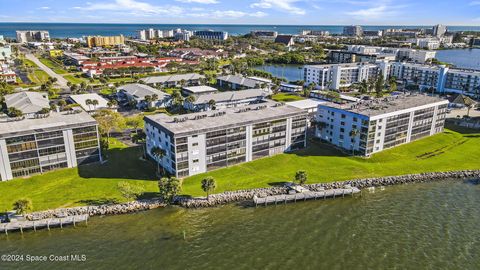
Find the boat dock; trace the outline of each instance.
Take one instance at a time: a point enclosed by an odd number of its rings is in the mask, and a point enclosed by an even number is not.
[[[73,225],[74,227],[78,224],[84,222],[86,225],[88,222],[89,215],[77,215],[75,216],[69,216],[61,218],[53,218],[45,219],[34,221],[16,221],[5,223],[0,224],[0,230],[7,235],[11,231],[19,231],[23,234],[23,230],[34,230],[47,228],[49,230],[53,227],[58,227],[62,228],[65,226]]]
[[[255,203],[255,206],[262,205],[274,204],[292,202],[311,200],[323,199],[341,197],[345,197],[345,195],[353,195],[361,192],[359,188],[353,187],[349,187],[341,189],[336,189],[320,191],[309,191],[309,190],[293,194],[288,194],[276,195],[264,197],[260,197],[254,196],[253,202]]]

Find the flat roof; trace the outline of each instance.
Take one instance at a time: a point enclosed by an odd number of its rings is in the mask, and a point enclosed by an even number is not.
[[[187,81],[192,80],[197,80],[203,78],[205,78],[205,76],[197,73],[188,73],[186,74],[175,74],[171,75],[159,76],[149,77],[141,79],[141,81],[147,84],[157,83],[174,82],[178,82],[183,80]]]
[[[241,85],[252,88],[256,87],[259,82],[259,81],[252,79],[236,75],[225,75],[227,76],[222,76],[217,78],[217,80],[219,80],[234,84]]]
[[[326,68],[330,68],[338,66],[345,68],[351,68],[363,66],[376,67],[377,67],[377,65],[372,63],[362,62],[358,62],[360,63],[348,63],[330,64],[311,65],[305,65],[304,68],[321,68],[325,69]]]
[[[310,109],[318,107],[318,105],[327,103],[327,101],[320,100],[316,99],[304,99],[306,100],[302,100],[290,102],[286,103],[290,106],[292,106],[301,109]]]
[[[298,115],[307,115],[307,112],[301,109],[275,102],[267,102],[257,104],[244,106],[239,108],[231,108],[206,112],[202,112],[176,116],[170,116],[166,114],[158,114],[145,117],[145,121],[163,128],[176,135],[183,134],[195,134],[217,129],[230,127],[241,126],[254,123],[259,123],[275,119],[287,118]],[[183,119],[186,121],[181,121]]]
[[[270,79],[265,78],[261,77],[253,76],[249,76],[251,77],[247,77],[247,78],[258,81],[266,83],[272,83],[272,80]]]
[[[26,118],[22,120],[14,121],[10,118],[0,118],[0,138],[11,137],[25,134],[29,134],[61,128],[59,127],[79,127],[87,125],[95,125],[97,124],[96,120],[87,113],[79,109],[76,113],[68,112],[51,112],[48,117],[42,118]]]
[[[442,104],[448,104],[448,100],[424,95],[414,94],[409,95],[401,95],[369,100],[362,100],[355,103],[340,104],[329,102],[321,105],[324,106],[344,110],[350,112],[371,117],[390,113],[436,103]]]
[[[15,108],[21,111],[26,114],[36,113],[44,108],[50,108],[49,99],[47,93],[36,92],[26,91],[25,92],[21,92],[8,95],[5,96],[5,103],[7,106],[7,108]]]
[[[98,109],[107,108],[108,106],[108,101],[99,95],[95,93],[90,93],[88,94],[70,95],[70,99],[81,106],[85,111],[90,111]],[[91,105],[87,105],[87,100],[97,100],[99,104],[95,106]]]
[[[161,101],[163,99],[166,97],[171,96],[167,94],[166,93],[154,88],[147,85],[141,84],[126,84],[128,85],[124,85],[117,88],[118,90],[122,90],[129,94],[130,95],[139,99],[143,99],[147,96],[153,96],[155,93]]]
[[[199,104],[207,103],[211,100],[215,100],[217,102],[230,102],[234,101],[250,99],[260,97],[266,97],[269,93],[262,89],[245,89],[247,90],[230,91],[220,92],[201,95],[198,95],[194,103]]]
[[[203,85],[204,86],[197,86],[183,87],[183,90],[186,91],[190,92],[194,94],[198,94],[205,93],[215,92],[218,91],[217,89],[212,87]]]

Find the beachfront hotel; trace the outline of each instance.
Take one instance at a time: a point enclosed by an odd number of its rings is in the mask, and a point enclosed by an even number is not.
[[[4,181],[50,171],[61,168],[71,168],[83,164],[101,161],[97,123],[88,113],[81,111],[74,111],[70,112],[51,112],[47,114],[15,118],[0,117],[0,180]]]
[[[325,103],[318,106],[316,136],[322,140],[349,151],[366,156],[403,144],[442,132],[444,127],[448,104],[448,100],[422,95],[403,95],[346,104]]]
[[[121,45],[125,44],[125,38],[122,34],[118,36],[88,36],[86,39],[88,47],[92,48],[93,47],[104,47]]]
[[[222,110],[195,113],[183,116],[171,116],[164,114],[159,114],[145,117],[146,146],[148,154],[153,160],[157,160],[164,169],[177,177],[185,177],[198,174],[217,169],[274,155],[288,151],[304,148],[306,143],[307,111],[276,102],[265,102],[265,103],[249,105],[238,108],[230,108]],[[152,154],[152,149],[159,147],[165,151],[164,157],[159,160]]]
[[[16,31],[16,39],[18,43],[22,43],[22,44],[30,42],[35,42],[35,41],[39,42],[46,41],[50,41],[50,35],[48,31],[30,30],[26,30],[28,31]]]
[[[194,31],[193,36],[194,36],[201,39],[211,40],[224,41],[228,39],[228,32],[223,31],[203,30],[201,31]]]

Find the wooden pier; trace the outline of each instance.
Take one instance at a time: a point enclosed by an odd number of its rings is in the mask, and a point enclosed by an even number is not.
[[[349,188],[327,190],[321,191],[305,191],[300,193],[290,194],[286,194],[269,196],[260,198],[260,197],[255,196],[253,200],[256,206],[261,205],[275,204],[276,205],[280,203],[295,202],[299,201],[314,200],[322,199],[343,197],[346,195],[350,195],[352,196],[357,193],[360,193],[360,189],[353,187],[347,187]]]
[[[0,231],[8,235],[8,232],[19,231],[23,234],[23,230],[32,230],[36,231],[39,229],[46,229],[50,230],[50,228],[58,227],[62,228],[65,226],[73,225],[74,227],[78,224],[84,222],[86,225],[88,222],[89,215],[78,215],[74,216],[69,216],[61,218],[53,218],[45,219],[34,221],[15,221],[8,223],[4,223],[0,224]]]

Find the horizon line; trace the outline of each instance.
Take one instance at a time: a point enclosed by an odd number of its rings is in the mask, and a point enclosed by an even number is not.
[[[264,24],[260,23],[256,24],[250,23],[163,23],[155,22],[149,23],[145,22],[133,23],[111,22],[42,22],[20,21],[0,21],[0,24],[12,24],[16,23],[27,24],[109,24],[132,25],[190,25],[228,25],[251,26],[348,26],[352,25],[367,26],[423,26],[433,26],[437,24],[280,24]],[[480,25],[456,24],[449,25],[447,24],[442,24],[448,27],[480,27]]]

